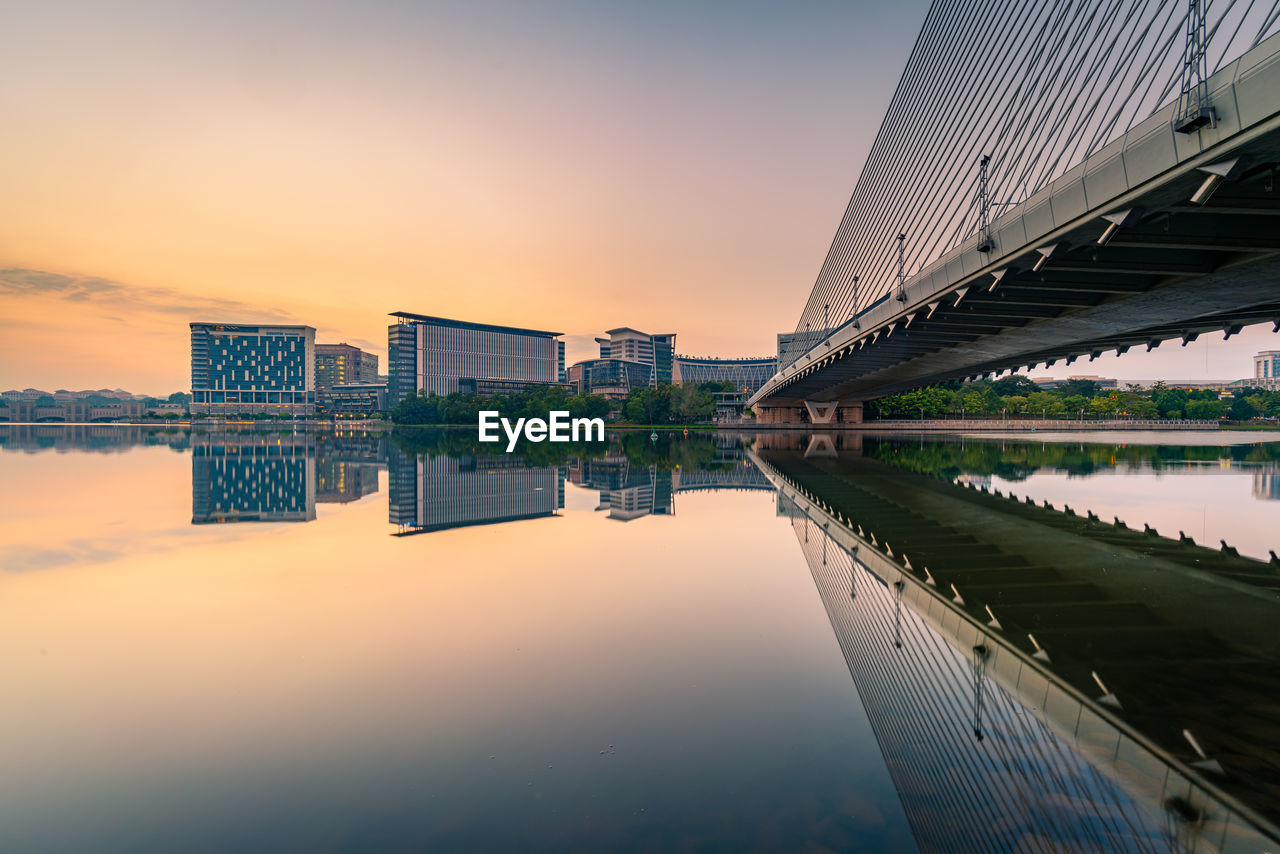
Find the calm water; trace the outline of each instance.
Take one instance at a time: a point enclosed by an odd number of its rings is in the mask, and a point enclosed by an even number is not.
[[[1280,811],[1280,576],[1268,553],[1280,543],[1280,436],[1217,437],[1237,444],[1172,445],[1178,436],[1068,436],[1062,441],[933,437],[626,435],[592,447],[530,446],[513,455],[482,454],[466,434],[186,433],[127,427],[0,427],[0,658],[8,687],[0,713],[0,851],[1071,851],[1274,850]]]

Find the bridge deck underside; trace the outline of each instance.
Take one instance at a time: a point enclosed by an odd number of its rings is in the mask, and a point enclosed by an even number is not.
[[[1036,270],[1041,254],[1033,249],[1010,261],[1002,275],[987,274],[912,310],[847,346],[817,347],[809,353],[813,364],[768,393],[761,405],[786,405],[804,401],[871,399],[922,385],[1098,355],[1105,351],[1155,347],[1174,338],[1187,343],[1208,332],[1232,334],[1243,326],[1267,321],[1280,325],[1280,191],[1277,187],[1280,133],[1254,141],[1239,180],[1222,182],[1203,205],[1190,202],[1206,175],[1197,170],[1165,182],[1133,201],[1134,219],[1100,244],[1109,222],[1096,215],[1055,239],[1056,248]]]

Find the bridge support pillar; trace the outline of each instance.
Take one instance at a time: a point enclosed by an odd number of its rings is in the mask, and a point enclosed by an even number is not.
[[[757,423],[761,425],[788,425],[811,424],[815,426],[826,426],[840,424],[861,424],[863,420],[863,402],[846,402],[835,401],[817,402],[805,401],[803,406],[774,406],[756,405]]]
[[[804,411],[802,407],[796,406],[756,406],[758,424],[800,424],[805,422]]]
[[[816,425],[827,425],[839,423],[861,424],[863,420],[863,405],[861,401],[842,404],[839,400],[821,402],[805,401],[804,404],[808,414],[810,422]]]

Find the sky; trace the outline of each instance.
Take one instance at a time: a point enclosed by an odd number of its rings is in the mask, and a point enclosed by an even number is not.
[[[388,312],[403,311],[564,332],[570,362],[595,355],[594,336],[619,325],[678,334],[678,352],[725,357],[772,354],[777,333],[794,328],[926,11],[924,0],[891,3],[479,2],[51,2],[0,5],[0,106],[10,130],[0,145],[0,388],[117,388],[155,394],[189,388],[189,321],[292,322],[316,326],[321,343],[346,341],[385,355]],[[1204,343],[1074,367],[1070,371],[1132,377],[1233,378],[1250,374],[1252,352],[1280,344],[1255,328],[1224,346]]]

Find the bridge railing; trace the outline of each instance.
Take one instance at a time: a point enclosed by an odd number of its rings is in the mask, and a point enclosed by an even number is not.
[[[991,431],[1005,429],[1022,431],[1031,428],[1064,430],[1131,429],[1187,429],[1220,430],[1220,422],[1215,420],[1169,419],[1062,419],[1006,418],[991,418],[937,419],[889,419],[864,421],[860,426],[866,430],[881,427],[892,429],[938,429],[950,431],[963,430]]]

